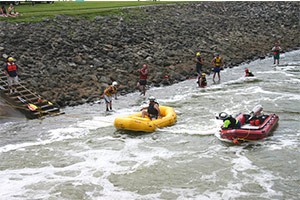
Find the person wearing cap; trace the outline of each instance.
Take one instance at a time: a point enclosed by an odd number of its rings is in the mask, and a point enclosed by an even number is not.
[[[224,64],[223,58],[221,57],[220,57],[219,53],[215,53],[215,57],[213,58],[211,62],[214,67],[213,70],[214,74],[213,75],[213,80],[215,83],[215,75],[218,74],[218,81],[220,81],[220,71],[222,67]]]
[[[139,78],[139,82],[137,84],[138,87],[140,92],[141,92],[141,95],[145,96],[146,90],[147,81],[148,75],[148,65],[146,64],[145,63],[141,69],[138,69],[139,75],[140,73]]]
[[[203,58],[201,57],[201,53],[199,52],[196,53],[196,59],[195,57],[196,66],[197,78],[198,80],[201,75],[202,68],[203,64]]]
[[[218,119],[223,120],[223,124],[222,129],[237,129],[241,128],[241,125],[240,121],[234,118],[230,115],[224,112],[221,112],[217,118]]]
[[[245,71],[245,77],[253,77],[254,75],[251,71],[250,72],[248,68],[246,68]]]
[[[16,92],[16,90],[15,85],[19,83],[18,74],[18,65],[14,62],[15,60],[14,58],[10,57],[7,60],[7,62],[4,68],[4,72],[8,79],[8,85],[10,92],[11,93]]]
[[[160,117],[160,113],[159,104],[157,102],[155,97],[151,96],[147,99],[149,100],[149,104],[147,108],[148,109],[143,109],[142,112],[142,117],[148,116],[151,120],[156,119]]]
[[[103,94],[102,97],[104,98],[106,105],[106,111],[109,112],[107,111],[112,111],[112,96],[115,95],[115,99],[116,99],[117,87],[118,83],[115,81],[111,84],[113,85],[110,85],[105,89]]]
[[[202,87],[203,88],[207,86],[206,73],[202,73],[202,74],[199,78],[197,84],[198,82],[199,87]]]

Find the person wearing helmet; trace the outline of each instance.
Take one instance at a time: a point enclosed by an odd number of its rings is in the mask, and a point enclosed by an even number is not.
[[[206,73],[202,73],[198,80],[198,82],[197,82],[199,87],[203,88],[207,86]]]
[[[147,108],[147,111],[146,109],[142,110],[142,117],[148,116],[151,120],[156,119],[159,117],[160,117],[160,113],[159,104],[157,102],[155,97],[151,96],[147,99],[149,100],[149,104]]]
[[[10,92],[11,93],[16,92],[16,86],[19,82],[18,75],[18,65],[14,62],[15,60],[14,58],[10,57],[7,60],[7,62],[4,68],[4,72],[8,79],[8,85]]]
[[[221,71],[223,64],[224,66],[224,62],[222,57],[220,57],[219,53],[215,53],[215,57],[213,58],[211,62],[214,67],[213,70],[214,74],[213,75],[213,80],[215,83],[215,75],[218,74],[218,81],[220,81],[220,69]]]
[[[253,77],[254,75],[252,72],[251,73],[247,67],[245,70],[245,77]]]
[[[197,79],[198,80],[201,75],[201,73],[203,65],[203,57],[202,59],[201,54],[202,53],[198,52],[197,51],[195,60],[196,64]]]
[[[146,90],[147,81],[148,75],[148,65],[146,64],[145,63],[141,69],[138,69],[139,75],[140,73],[139,78],[139,83],[138,81],[137,86],[139,90],[141,95],[145,96]]]
[[[118,83],[115,81],[111,84],[113,85],[110,85],[105,89],[103,94],[102,97],[104,98],[106,105],[106,109],[107,113],[108,111],[112,111],[112,96],[115,95],[115,99],[117,99],[117,95],[116,97],[117,91],[117,87]]]
[[[223,120],[223,124],[222,129],[237,129],[241,128],[241,124],[240,121],[234,118],[230,115],[225,112],[221,112],[216,118],[222,120]]]

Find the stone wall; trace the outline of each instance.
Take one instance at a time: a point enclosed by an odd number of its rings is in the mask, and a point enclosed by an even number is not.
[[[271,49],[275,41],[279,40],[284,51],[289,51],[300,47],[299,34],[299,2],[191,2],[183,4],[150,6],[138,8],[124,8],[119,16],[98,16],[92,21],[64,16],[60,16],[37,23],[14,23],[0,22],[1,26],[0,36],[1,42],[0,47],[1,65],[4,65],[4,56],[13,56],[21,67],[20,78],[27,83],[29,88],[62,106],[80,104],[97,99],[108,84],[115,80],[120,84],[119,91],[123,94],[135,91],[138,78],[137,70],[144,62],[150,65],[149,83],[153,86],[158,86],[172,84],[194,76],[195,70],[194,60],[196,51],[201,52],[205,62],[205,70],[208,74],[212,66],[210,62],[215,52],[219,52],[224,59],[226,67],[232,67],[245,62],[271,55]]]

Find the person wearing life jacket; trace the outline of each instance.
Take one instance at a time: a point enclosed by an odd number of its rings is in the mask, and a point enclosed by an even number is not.
[[[16,92],[16,87],[15,85],[19,83],[18,74],[18,65],[14,62],[15,60],[14,58],[10,57],[7,60],[7,62],[4,68],[4,72],[8,79],[8,86],[10,90],[10,93]]]
[[[151,96],[147,99],[149,100],[149,104],[147,108],[148,109],[143,109],[142,112],[142,117],[148,116],[151,120],[156,119],[158,119],[160,116],[160,111],[158,102],[157,102],[155,97]]]
[[[224,112],[221,112],[217,117],[217,119],[223,120],[223,124],[222,129],[237,129],[241,128],[241,124],[240,121],[234,118],[230,115]]]
[[[213,75],[213,80],[215,83],[215,75],[218,74],[218,81],[220,81],[220,71],[222,67],[224,64],[223,58],[221,57],[220,57],[219,53],[215,53],[215,57],[213,58],[211,62],[214,67],[213,70],[214,74]]]
[[[139,82],[137,84],[137,88],[138,86],[140,93],[141,91],[141,95],[145,96],[146,90],[147,81],[148,75],[148,65],[146,64],[145,63],[141,69],[138,69],[139,75]]]
[[[203,57],[202,59],[201,54],[202,53],[198,52],[197,51],[195,60],[196,64],[197,79],[198,80],[201,75],[202,68],[203,64]]]
[[[206,73],[202,73],[202,74],[199,78],[197,84],[198,82],[199,87],[202,87],[203,88],[207,86]]]
[[[280,53],[282,49],[281,48],[279,45],[279,42],[276,42],[274,47],[272,49],[274,60],[274,66],[275,64],[279,65]]]
[[[106,111],[109,112],[107,111],[112,111],[112,97],[114,94],[116,99],[117,87],[118,83],[115,81],[111,84],[113,85],[108,86],[104,91],[103,95],[102,95],[105,101],[106,105]]]
[[[250,72],[248,68],[246,68],[245,71],[245,77],[253,77],[254,75],[251,71]]]

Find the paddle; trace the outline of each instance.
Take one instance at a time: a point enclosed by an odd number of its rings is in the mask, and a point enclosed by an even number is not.
[[[27,105],[28,109],[31,109],[29,110],[33,111],[37,110],[38,107],[35,105],[27,102],[26,100],[19,96],[16,97],[20,100],[20,101],[26,105]]]

